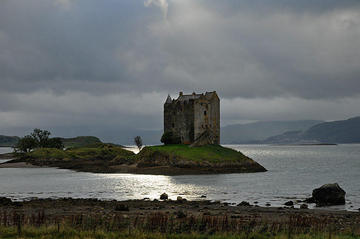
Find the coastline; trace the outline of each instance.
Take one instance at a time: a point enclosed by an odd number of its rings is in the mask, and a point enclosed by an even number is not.
[[[299,232],[306,232],[314,230],[321,230],[325,232],[330,226],[334,233],[341,233],[356,229],[360,230],[356,225],[360,225],[360,213],[356,212],[313,209],[296,209],[288,207],[267,207],[232,205],[226,203],[212,202],[208,200],[194,201],[188,201],[179,197],[178,200],[166,200],[162,201],[156,200],[151,201],[146,199],[140,200],[116,201],[103,201],[96,199],[75,199],[71,198],[51,199],[33,199],[29,201],[17,202],[12,202],[8,199],[0,198],[0,213],[3,215],[8,214],[10,215],[17,214],[24,218],[24,222],[34,220],[40,225],[42,223],[47,225],[60,222],[67,223],[75,223],[86,226],[88,221],[91,221],[95,226],[106,225],[118,220],[125,229],[128,229],[130,225],[136,229],[140,229],[150,221],[156,220],[151,229],[156,231],[167,230],[169,226],[169,220],[175,225],[187,223],[195,225],[193,230],[199,230],[200,226],[204,226],[216,232],[225,231],[231,232],[235,228],[243,227],[251,229],[266,228],[266,230],[274,230],[274,226],[280,231],[288,228],[292,225]],[[224,223],[226,220],[226,228],[214,226],[213,222]],[[11,217],[9,217],[9,226],[13,223]],[[210,224],[204,225],[204,220]],[[40,224],[37,217],[41,217]]]
[[[44,167],[34,165],[24,162],[15,162],[11,163],[10,161],[6,162],[0,164],[0,168],[42,168]]]
[[[133,164],[109,165],[100,160],[84,161],[76,161],[72,163],[66,162],[56,162],[56,161],[44,163],[43,162],[37,163],[32,163],[32,161],[27,162],[15,159],[8,161],[0,164],[0,168],[52,168],[67,169],[79,172],[102,173],[118,173],[139,174],[162,175],[168,176],[187,175],[217,174],[221,174],[226,173],[230,174],[233,173],[255,173],[259,172],[256,169],[252,170],[249,168],[244,169],[240,168],[202,168],[198,167],[186,168],[166,166],[138,167],[137,168],[137,164]]]
[[[184,145],[152,146],[145,147],[136,155],[132,152],[117,146],[103,144],[96,147],[87,147],[65,150],[45,148],[41,148],[25,154],[19,155],[15,155],[12,153],[0,155],[0,158],[9,159],[13,159],[1,164],[0,168],[43,167],[51,167],[63,169],[67,169],[79,172],[106,173],[119,173],[140,174],[163,175],[169,176],[184,175],[217,174],[266,172],[267,170],[261,165],[250,158],[235,150],[217,145],[211,145],[194,148],[190,148]]]

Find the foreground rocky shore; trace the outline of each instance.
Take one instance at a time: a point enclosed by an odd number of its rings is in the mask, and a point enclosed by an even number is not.
[[[355,235],[360,235],[360,212],[302,209],[296,209],[288,207],[274,208],[265,208],[242,203],[236,206],[231,206],[225,203],[205,201],[187,201],[181,198],[175,201],[171,200],[158,200],[102,201],[95,199],[74,199],[70,198],[58,199],[35,199],[23,202],[14,202],[5,198],[0,198],[0,224],[5,226],[26,225],[32,226],[51,225],[79,227],[85,230],[104,227],[108,230],[121,230],[119,229],[167,232],[235,232],[241,230],[250,232],[259,231],[275,233],[290,230],[294,233],[323,232],[330,230],[335,233],[351,233]]]

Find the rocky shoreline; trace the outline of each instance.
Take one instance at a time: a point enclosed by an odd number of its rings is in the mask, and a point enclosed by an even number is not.
[[[228,220],[227,223],[234,226],[235,224],[249,226],[276,226],[279,230],[295,223],[297,230],[315,230],[320,228],[328,228],[331,226],[332,230],[340,232],[350,230],[360,230],[360,213],[356,212],[323,210],[313,209],[296,209],[289,207],[281,207],[277,208],[252,206],[244,202],[236,206],[231,206],[227,203],[213,202],[208,200],[194,201],[188,201],[180,197],[176,200],[155,200],[151,201],[147,199],[139,200],[117,201],[103,201],[95,199],[75,199],[71,198],[53,199],[34,199],[29,201],[19,202],[13,202],[9,199],[4,198],[0,198],[0,223],[10,225],[15,223],[10,215],[20,215],[24,222],[49,224],[61,221],[62,222],[85,223],[89,220],[95,220],[102,219],[101,223],[107,220],[111,221],[118,220],[126,226],[135,225],[140,222],[148,222],[155,219],[159,222],[155,225],[160,227],[165,225],[160,224],[161,220],[173,220],[174,225],[177,223],[204,223],[204,220],[211,222]],[[213,224],[208,224],[209,227],[216,229]]]
[[[140,174],[163,175],[169,176],[184,175],[211,174],[234,173],[242,173],[259,172],[257,167],[253,169],[249,167],[245,168],[241,167],[224,167],[220,168],[202,167],[182,167],[164,166],[160,166],[138,167],[138,164],[117,164],[105,163],[101,160],[81,161],[68,162],[56,161],[45,162],[27,161],[20,160],[14,159],[16,160],[11,160],[4,163],[0,164],[0,168],[30,168],[53,167],[62,169],[66,169],[73,170],[79,172],[106,173],[121,173]]]

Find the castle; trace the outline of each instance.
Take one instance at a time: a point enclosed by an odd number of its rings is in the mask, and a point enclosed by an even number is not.
[[[204,94],[196,94],[195,92],[189,95],[184,95],[181,91],[177,99],[171,99],[169,94],[164,105],[164,134],[169,133],[175,138],[172,142],[184,144],[189,144],[193,146],[197,146],[209,144],[220,144],[220,100],[215,90],[214,92],[207,92]]]

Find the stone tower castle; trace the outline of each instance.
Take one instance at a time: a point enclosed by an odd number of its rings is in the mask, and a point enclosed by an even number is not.
[[[204,94],[198,94],[194,93],[189,95],[185,95],[180,91],[178,99],[171,99],[170,95],[168,96],[164,105],[164,133],[171,133],[177,139],[176,142],[183,144],[190,144],[194,146],[198,146],[208,144],[220,144],[220,100],[215,90],[214,92],[207,92]]]

